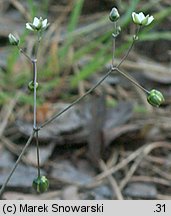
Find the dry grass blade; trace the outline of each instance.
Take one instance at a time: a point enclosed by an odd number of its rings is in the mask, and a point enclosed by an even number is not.
[[[143,176],[133,176],[130,181],[133,182],[145,182],[159,184],[166,186],[170,186],[169,187],[171,186],[171,182],[162,178],[155,177]]]
[[[3,118],[2,122],[0,126],[0,137],[1,137],[8,123],[8,120],[18,100],[20,94],[19,92],[16,96],[16,98],[11,100],[6,106],[5,104],[2,110],[2,114],[1,112],[0,117],[3,116]]]
[[[18,148],[19,148],[18,145],[17,145],[14,143],[9,139],[3,136],[0,138],[0,141],[1,139],[3,145],[13,154],[17,156],[21,155],[20,154],[20,152]],[[36,167],[37,167],[37,165],[33,163],[29,160],[23,155],[21,159],[25,164],[30,165]]]
[[[143,155],[145,154],[146,155],[150,153],[150,152],[156,148],[167,148],[171,150],[171,146],[170,143],[166,142],[156,142],[149,144],[141,147],[135,151],[126,158],[119,163],[115,166],[96,176],[95,179],[97,181],[99,181],[107,177],[107,176],[112,174],[123,168],[129,163],[139,156],[139,155],[143,154]]]
[[[171,175],[168,173],[164,171],[160,168],[154,165],[150,164],[150,166],[153,172],[154,172],[158,175],[169,181],[171,181]]]
[[[159,194],[157,194],[157,199],[160,200],[171,200],[171,196],[167,195]]]
[[[31,20],[31,16],[21,3],[17,0],[10,0],[11,4],[13,4],[13,6],[17,9],[19,10],[17,11],[21,11],[20,12],[27,20]]]
[[[124,179],[122,180],[119,186],[120,190],[124,190],[123,189],[127,184],[137,169],[142,160],[143,160],[144,156],[145,155],[139,155],[139,156],[135,161],[133,165],[132,165]]]
[[[119,187],[115,179],[112,175],[109,175],[107,178],[112,188],[114,195],[116,194],[116,196],[118,200],[122,200],[124,199],[121,192]],[[101,159],[99,163],[101,169],[104,171],[106,171],[108,169],[105,164]]]

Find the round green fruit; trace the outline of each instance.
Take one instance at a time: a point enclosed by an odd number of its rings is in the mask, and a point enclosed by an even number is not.
[[[153,106],[158,107],[164,102],[164,98],[161,92],[157,90],[154,89],[150,91],[148,96],[147,99],[148,103],[152,105]]]
[[[41,193],[46,192],[47,191],[49,186],[49,182],[47,178],[45,176],[41,176],[36,178],[33,180],[32,186],[36,192]]]

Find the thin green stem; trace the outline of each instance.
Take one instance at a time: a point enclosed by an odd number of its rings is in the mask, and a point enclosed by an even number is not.
[[[72,107],[76,104],[78,103],[84,98],[95,90],[108,76],[112,73],[114,68],[110,69],[102,78],[102,79],[97,82],[93,87],[88,90],[85,94],[78,98],[74,101],[68,106],[58,113],[56,114],[46,121],[41,125],[38,127],[38,131],[39,130],[43,128],[57,118]]]
[[[32,61],[33,67],[33,77],[34,81],[33,79],[34,85],[34,100],[33,115],[33,128],[36,129],[37,127],[37,121],[36,123],[37,118],[36,114],[37,110],[37,94],[36,90],[37,76],[37,59],[33,59]]]
[[[141,28],[141,26],[139,25],[135,35],[134,34],[133,40],[127,52],[123,58],[122,58],[120,62],[116,67],[119,68],[121,65],[125,60],[128,56],[134,45],[136,41],[136,38],[138,38],[138,35]]]
[[[20,53],[21,52],[31,63],[32,61],[32,60],[30,56],[28,55],[27,54],[21,47],[17,46],[17,47]]]
[[[0,190],[0,197],[1,199],[4,191],[4,190],[8,183],[12,175],[16,169],[19,163],[20,162],[23,155],[30,144],[34,136],[35,132],[34,129],[33,131],[24,147],[22,150],[22,151],[14,165],[14,166],[11,170],[7,178],[2,186]]]
[[[37,79],[37,56],[40,43],[41,39],[41,32],[38,32],[37,34],[37,38],[36,49],[34,54],[35,58],[32,62],[33,64],[33,72],[34,88],[34,111],[33,115],[34,115],[33,123],[33,127],[36,131],[36,140],[37,156],[37,166],[38,174],[38,178],[40,178],[40,161],[39,146],[39,142],[37,126],[37,91],[36,87]]]
[[[116,42],[116,38],[112,33],[112,67],[114,67],[115,51],[116,47],[115,49],[116,44],[115,46]],[[117,23],[115,21],[114,24],[114,34],[116,34]]]
[[[41,40],[41,34],[43,33],[39,32],[37,34],[37,41],[36,48],[34,56],[35,56],[35,59],[37,59],[37,55],[38,53],[39,47]]]
[[[39,142],[38,137],[37,122],[37,91],[36,87],[37,79],[37,59],[33,59],[32,61],[33,67],[33,72],[34,88],[34,99],[33,114],[33,128],[36,132],[36,140],[37,156],[37,165],[38,173],[38,177],[40,177],[40,168],[39,153]],[[37,52],[36,51],[35,56],[37,56]],[[38,46],[37,49],[38,51]]]
[[[150,93],[150,92],[139,84],[134,78],[122,71],[118,68],[114,68],[114,70],[116,70],[130,81],[142,90],[148,94]]]
[[[38,177],[40,177],[40,161],[39,150],[39,146],[38,133],[38,129],[36,132],[36,140],[37,154],[37,163],[38,173]]]
[[[112,62],[112,66],[111,70],[109,70],[105,76],[91,88],[83,95],[74,101],[68,106],[64,109],[50,118],[37,128],[39,130],[43,128],[57,118],[72,107],[76,104],[78,103],[85,97],[96,89],[111,73],[116,70],[128,79],[138,87],[144,91],[149,94],[149,91],[136,82],[132,77],[119,70],[119,68],[124,61],[128,56],[134,45],[139,32],[141,27],[139,26],[135,35],[133,39],[133,41],[125,56],[121,59],[120,63],[115,67],[113,65],[114,59],[114,55],[113,53]],[[114,49],[113,50],[114,52]]]
[[[120,73],[133,83],[138,87],[148,94],[150,93],[150,92],[135,81],[134,78],[129,75],[126,74],[120,70],[119,69],[118,67],[112,67],[103,78],[96,83],[93,87],[88,90],[85,94],[78,98],[74,101],[68,106],[58,113],[56,114],[46,121],[36,129],[39,130],[43,128],[60,116],[76,104],[78,103],[84,98],[96,89],[110,74],[116,70],[117,71]]]

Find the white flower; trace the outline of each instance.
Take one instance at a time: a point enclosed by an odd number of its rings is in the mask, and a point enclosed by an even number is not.
[[[154,17],[152,16],[147,15],[146,17],[141,11],[139,14],[134,12],[132,14],[132,18],[134,23],[139,25],[146,26],[150,24],[151,24],[151,23],[154,19]]]
[[[10,44],[13,45],[17,46],[19,43],[19,39],[14,36],[14,35],[10,33],[8,36]]]
[[[33,23],[26,23],[26,27],[28,30],[35,31],[44,30],[48,27],[49,23],[48,23],[47,19],[44,19],[43,21],[42,17],[39,18],[35,17],[33,21]]]

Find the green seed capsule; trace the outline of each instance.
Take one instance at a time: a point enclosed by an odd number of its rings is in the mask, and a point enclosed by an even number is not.
[[[49,182],[47,178],[45,176],[41,176],[36,178],[33,180],[32,186],[36,192],[41,193],[46,192],[49,186]]]
[[[112,9],[109,15],[109,19],[113,22],[116,22],[119,18],[120,16],[118,11],[117,8],[112,8]]]
[[[34,91],[34,82],[32,81],[30,81],[28,85],[28,89],[31,91]],[[38,87],[38,83],[36,81],[36,90]]]
[[[153,106],[158,107],[164,102],[164,98],[161,92],[154,89],[152,90],[151,90],[147,98],[147,101]]]

